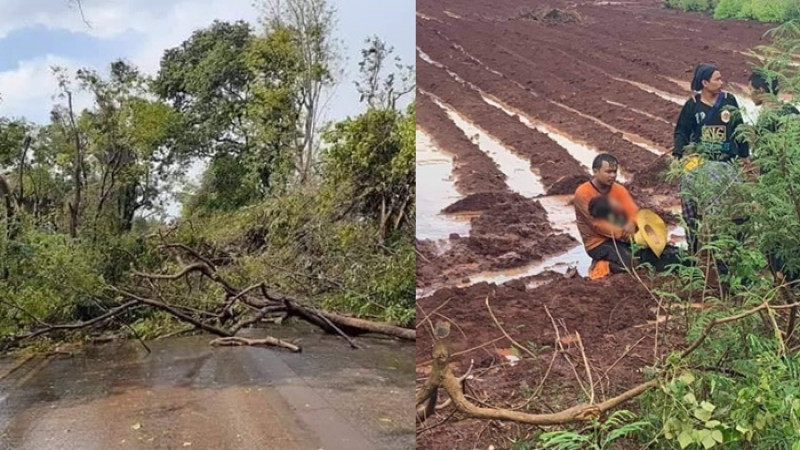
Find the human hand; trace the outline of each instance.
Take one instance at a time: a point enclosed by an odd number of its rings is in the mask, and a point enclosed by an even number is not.
[[[624,226],[623,231],[627,236],[630,236],[634,234],[636,230],[636,224],[633,222],[629,222]]]

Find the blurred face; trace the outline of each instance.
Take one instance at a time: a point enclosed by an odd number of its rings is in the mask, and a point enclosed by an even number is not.
[[[724,85],[724,81],[720,72],[718,71],[714,71],[711,77],[708,81],[703,81],[704,89],[708,91],[713,94],[718,94],[722,89]]]
[[[601,167],[593,171],[596,182],[600,185],[605,187],[609,187],[615,183],[617,175],[617,164],[610,164],[606,161],[603,161]]]
[[[764,103],[764,99],[765,91],[761,88],[756,88],[751,85],[750,88],[751,92],[751,96],[755,105],[758,106],[762,105]]]
[[[612,211],[617,212],[618,212],[622,211],[622,207],[620,203],[615,199],[613,198],[609,198],[609,205]]]

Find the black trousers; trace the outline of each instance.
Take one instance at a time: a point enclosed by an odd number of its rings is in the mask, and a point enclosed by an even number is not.
[[[638,259],[640,263],[647,263],[652,265],[658,271],[664,271],[668,265],[681,263],[677,247],[671,246],[667,246],[662,253],[661,257],[656,256],[650,249],[646,248],[641,249],[634,255],[630,244],[625,242],[610,239],[586,253],[594,260],[605,260],[610,262],[610,268],[612,273],[618,273],[625,272],[635,267],[635,259]]]
[[[785,281],[790,283],[794,283],[800,278],[800,274],[793,271],[788,271],[786,270],[784,261],[774,253],[767,253],[766,256],[768,264],[771,269],[773,273],[782,272],[784,276]]]
[[[701,219],[696,201],[690,200],[683,200],[682,198],[681,202],[683,218],[686,224],[685,230],[689,251],[696,256],[700,248],[698,233],[698,223]],[[723,259],[716,259],[716,265],[720,275],[727,275],[729,272],[729,266]],[[745,242],[746,236],[743,232],[739,232],[734,237],[741,243]],[[733,220],[734,224],[742,226],[749,218],[738,218]]]

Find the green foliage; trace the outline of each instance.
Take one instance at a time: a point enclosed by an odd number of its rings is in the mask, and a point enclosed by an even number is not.
[[[709,10],[710,6],[707,0],[681,0],[681,9],[688,11],[705,11]]]
[[[396,230],[408,223],[413,223],[413,213],[415,202],[415,106],[411,104],[405,114],[394,110],[371,109],[361,116],[338,123],[326,132],[324,138],[330,145],[323,155],[323,180],[329,188],[353,199],[353,207],[357,213],[379,221],[382,227],[393,221],[392,228]]]
[[[338,219],[340,206],[335,198],[319,193],[298,193],[279,197],[232,213],[193,218],[178,230],[178,239],[194,248],[230,248],[241,254],[237,265],[227,268],[225,274],[241,285],[249,285],[265,280],[285,295],[306,299],[325,308],[400,324],[411,324],[414,319],[415,258],[416,254],[412,236],[397,235],[383,244],[373,238],[378,232],[376,223]]]
[[[742,9],[747,0],[721,0],[717,6],[714,11],[714,18],[718,19],[735,18]]]
[[[699,11],[713,13],[714,19],[751,19],[763,22],[784,22],[800,18],[800,4],[795,0],[665,0],[664,5],[669,8],[680,9],[686,11]]]
[[[303,101],[303,44],[296,39],[293,31],[285,27],[273,27],[265,35],[256,35],[245,22],[228,23],[216,21],[211,27],[197,31],[181,45],[164,53],[159,74],[153,85],[156,93],[171,104],[185,118],[176,135],[172,156],[180,161],[200,157],[211,157],[212,164],[204,184],[205,195],[217,195],[221,202],[209,197],[210,204],[198,203],[197,208],[208,210],[227,210],[246,205],[271,193],[281,193],[297,169],[298,147],[303,136],[300,124]],[[318,78],[327,76],[320,67]]]
[[[101,254],[90,247],[74,241],[62,234],[54,234],[28,229],[20,234],[19,238],[9,243],[5,253],[4,268],[7,272],[6,283],[0,283],[0,296],[5,302],[0,308],[0,334],[12,334],[37,323],[35,318],[46,321],[64,321],[90,312],[95,306],[94,296],[100,294],[104,281],[100,273]]]
[[[796,442],[800,437],[800,398],[800,382],[797,377],[799,360],[797,355],[790,357],[777,356],[774,345],[760,348],[754,343],[762,339],[751,336],[744,349],[758,353],[758,358],[743,358],[735,361],[736,375],[732,376],[711,371],[694,374],[687,371],[674,378],[660,390],[647,395],[643,402],[654,424],[659,424],[665,440],[677,443],[680,448],[713,448],[725,443],[726,448],[780,448],[774,446],[786,442]],[[746,445],[759,444],[755,447]]]
[[[646,421],[633,421],[636,417],[632,412],[625,410],[614,411],[604,422],[594,421],[587,431],[580,432],[565,430],[546,432],[539,434],[536,439],[542,444],[536,447],[545,450],[602,450],[616,448],[618,440],[635,435],[650,427],[650,423]],[[531,443],[518,443],[512,448],[527,449],[534,448]]]
[[[145,317],[140,318],[130,325],[133,331],[132,336],[135,332],[135,337],[145,340],[156,338],[178,330],[183,326],[167,313],[161,311],[157,311]]]
[[[228,295],[220,284],[194,273],[181,280],[145,281],[140,273],[175,274],[194,259],[159,247],[165,243],[180,243],[214,259],[219,276],[241,289],[264,281],[279,294],[341,312],[407,325],[414,320],[415,252],[413,239],[415,124],[414,109],[395,111],[393,102],[399,98],[391,75],[381,80],[390,108],[370,106],[363,114],[331,126],[329,152],[321,162],[317,134],[322,88],[334,83],[336,52],[331,32],[335,17],[325,0],[275,2],[257,33],[246,22],[215,22],[164,53],[158,75],[153,80],[125,61],[114,61],[105,72],[83,69],[73,73],[58,67],[54,71],[60,90],[48,124],[34,125],[21,118],[0,118],[0,340],[43,327],[95,318],[124,301],[109,286],[148,296],[195,313],[216,311]],[[184,326],[171,315],[142,306],[112,319],[110,326],[123,334],[152,338]],[[184,213],[170,224],[164,214],[165,204],[189,167],[207,163],[198,186],[179,193]],[[80,111],[73,99],[87,93],[92,103]],[[58,333],[30,345],[80,334]],[[410,72],[397,80],[411,83]],[[19,206],[6,209],[6,198]]]
[[[737,134],[750,144],[753,164],[761,170],[758,176],[752,178],[743,172],[740,163],[717,165],[707,162],[692,172],[697,188],[689,194],[699,203],[703,219],[700,227],[703,244],[701,255],[694,255],[698,267],[679,268],[666,276],[674,281],[657,292],[665,304],[687,303],[702,298],[708,307],[699,311],[686,310],[687,342],[692,342],[703,336],[712,321],[742,313],[767,302],[772,305],[796,301],[796,289],[786,289],[767,267],[767,254],[779,255],[785,264],[781,270],[792,279],[800,275],[800,206],[796,189],[800,182],[800,116],[786,114],[788,108],[772,95],[764,95],[758,122],[740,127]],[[646,394],[640,403],[644,417],[653,423],[657,432],[644,435],[643,439],[654,440],[654,448],[685,448],[782,449],[800,440],[800,357],[790,324],[791,309],[761,311],[714,327],[700,347],[683,361],[675,352],[667,358],[662,368],[667,374],[660,388]],[[787,23],[770,32],[772,43],[757,50],[763,57],[761,71],[779,79],[781,91],[795,98],[800,86],[800,73],[789,56],[800,42],[800,28],[794,23]],[[703,269],[715,267],[715,260],[724,260],[731,271],[711,287]],[[681,173],[677,163],[672,175]],[[720,2],[720,7],[731,6],[726,2]]]

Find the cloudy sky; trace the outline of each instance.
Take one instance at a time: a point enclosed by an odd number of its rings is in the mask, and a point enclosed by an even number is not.
[[[114,59],[124,58],[149,73],[156,73],[163,50],[177,45],[189,37],[193,30],[207,26],[215,19],[231,21],[241,19],[256,24],[259,12],[253,5],[253,0],[82,0],[84,14],[91,27],[82,20],[80,12],[67,0],[0,0],[0,116],[23,116],[39,123],[47,121],[57,88],[50,67],[57,64],[73,70],[87,66],[103,72]],[[346,75],[331,101],[328,118],[335,119],[359,113],[358,97],[353,82],[357,75],[357,67],[364,38],[375,33],[396,48],[397,53],[408,64],[414,63],[415,39],[415,0],[330,0],[338,10],[338,37],[344,45]],[[85,105],[85,96],[80,101]]]

